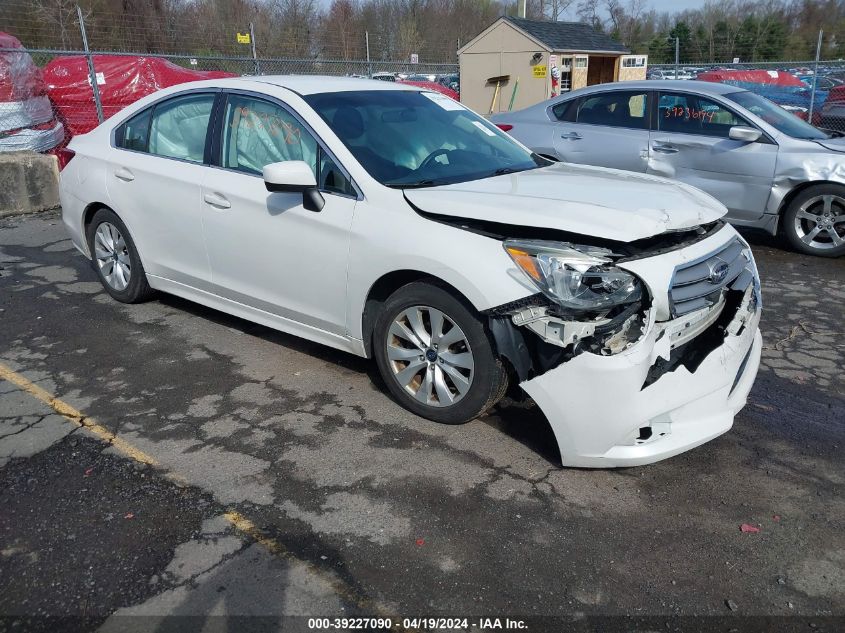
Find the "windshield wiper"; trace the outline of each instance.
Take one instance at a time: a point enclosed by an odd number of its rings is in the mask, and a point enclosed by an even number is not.
[[[398,188],[402,189],[409,188],[421,188],[425,187],[434,186],[438,184],[445,184],[434,180],[428,179],[413,182],[405,183],[399,182],[387,183],[383,183],[387,186],[393,188]]]

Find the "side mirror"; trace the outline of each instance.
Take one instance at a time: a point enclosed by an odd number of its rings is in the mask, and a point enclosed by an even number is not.
[[[762,132],[758,129],[746,126],[732,126],[729,131],[729,138],[733,140],[748,142],[754,142],[760,139]]]
[[[325,203],[324,198],[317,188],[316,180],[313,172],[307,163],[303,161],[292,160],[268,164],[263,167],[262,173],[266,189],[270,192],[302,193],[303,199],[303,205],[305,209],[316,212],[321,211]]]
[[[262,173],[266,188],[269,192],[288,192],[303,193],[308,190],[316,187],[316,180],[313,172],[306,162],[293,160],[268,164],[263,167]]]

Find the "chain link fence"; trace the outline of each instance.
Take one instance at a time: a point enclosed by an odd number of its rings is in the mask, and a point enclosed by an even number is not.
[[[341,32],[312,29],[303,17],[272,14],[278,24],[246,22],[242,16],[200,13],[213,10],[213,3],[189,11],[176,8],[166,17],[140,5],[122,13],[84,9],[66,0],[35,2],[31,0],[3,0],[0,4],[0,151],[32,150],[46,152],[65,144],[73,135],[85,133],[132,102],[164,86],[195,80],[234,76],[290,74],[372,77],[389,80],[436,82],[446,90],[459,90],[455,45],[423,50],[423,54],[404,54],[395,33]]]
[[[457,64],[436,63],[432,64],[388,61],[241,57],[233,56],[196,56],[173,54],[131,54],[124,52],[91,52],[68,50],[9,48],[0,46],[0,151],[32,150],[46,151],[66,143],[73,135],[87,132],[135,100],[164,86],[187,81],[233,76],[302,74],[383,78],[389,80],[400,80],[434,82],[446,89],[457,89]]]

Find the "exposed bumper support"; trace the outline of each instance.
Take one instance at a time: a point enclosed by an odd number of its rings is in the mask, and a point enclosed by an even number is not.
[[[721,345],[709,353],[692,372],[681,364],[643,388],[649,369],[661,357],[665,357],[669,337],[661,337],[661,327],[652,327],[637,345],[619,354],[608,356],[583,353],[520,385],[545,413],[555,434],[564,466],[615,467],[647,464],[678,454],[714,438],[730,429],[735,415],[745,404],[760,363],[761,337],[758,328],[760,309],[755,306],[742,320],[741,327],[729,328]]]

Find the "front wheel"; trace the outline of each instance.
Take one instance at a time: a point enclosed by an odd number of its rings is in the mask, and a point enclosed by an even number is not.
[[[385,303],[376,321],[373,339],[374,355],[383,379],[391,393],[405,408],[422,417],[446,424],[461,424],[478,417],[501,399],[507,387],[507,373],[500,359],[496,357],[491,339],[482,322],[465,300],[446,288],[433,283],[413,282],[397,290]]]
[[[828,257],[835,257],[845,254],[845,187],[834,185],[818,185],[807,188],[792,200],[783,217],[783,230],[788,241],[795,250],[807,254]]]

